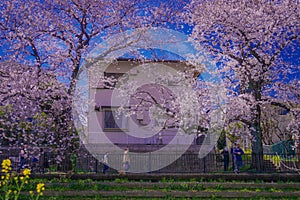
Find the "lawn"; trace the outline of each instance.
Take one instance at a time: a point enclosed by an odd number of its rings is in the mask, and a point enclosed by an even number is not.
[[[293,199],[299,199],[300,193],[300,182],[284,182],[280,181],[276,182],[265,182],[260,180],[254,181],[226,181],[221,179],[211,180],[206,180],[194,178],[187,180],[167,178],[162,177],[160,180],[155,179],[154,181],[148,180],[131,180],[125,177],[120,177],[113,180],[93,180],[91,179],[75,180],[67,178],[41,179],[32,179],[29,185],[25,188],[25,192],[32,190],[34,185],[41,182],[45,183],[46,189],[41,199],[111,199],[197,199],[201,198],[214,199]]]

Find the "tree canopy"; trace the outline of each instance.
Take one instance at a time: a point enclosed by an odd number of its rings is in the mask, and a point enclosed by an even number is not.
[[[290,105],[299,105],[299,95],[293,91],[294,86],[299,84],[299,60],[296,62],[290,62],[297,60],[297,53],[299,46],[299,2],[294,0],[272,1],[256,0],[258,1],[234,0],[229,1],[223,0],[216,0],[212,1],[200,0],[195,0],[188,6],[190,14],[185,17],[187,21],[194,26],[191,38],[195,39],[198,45],[208,50],[221,65],[220,73],[224,73],[224,79],[227,85],[229,97],[227,115],[228,122],[237,120],[242,122],[248,127],[252,140],[252,151],[256,156],[254,161],[257,169],[262,170],[263,158],[261,120],[261,114],[264,106],[270,104],[287,108],[299,113],[299,108]]]

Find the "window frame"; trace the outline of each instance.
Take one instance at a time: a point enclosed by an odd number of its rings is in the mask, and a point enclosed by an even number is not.
[[[106,112],[111,112],[113,116],[114,114],[113,112],[117,110],[119,108],[117,107],[104,107],[102,108],[103,114],[103,130],[109,132],[123,132],[128,131],[129,127],[129,123],[128,117],[127,117],[123,114],[121,118],[122,121],[121,122],[122,127],[117,127],[118,123],[114,120],[114,126],[116,127],[107,127],[106,124]],[[126,126],[123,126],[124,125]]]

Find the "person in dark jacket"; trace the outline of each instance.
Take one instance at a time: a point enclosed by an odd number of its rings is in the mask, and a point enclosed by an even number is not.
[[[235,149],[233,151],[234,156],[235,168],[235,172],[238,173],[240,172],[240,168],[242,167],[242,156],[244,153],[245,152],[241,149],[239,144],[237,144]]]
[[[44,174],[45,172],[45,154],[43,148],[40,148],[39,157],[39,163],[40,173]]]
[[[223,151],[221,153],[223,156],[224,167],[224,171],[227,171],[228,170],[229,162],[229,152],[227,147],[225,147]]]
[[[27,146],[28,145],[23,145],[22,143],[21,149],[19,154],[19,158],[20,162],[19,167],[17,171],[20,172],[21,172],[21,169],[22,171],[24,167],[27,162],[28,157]]]

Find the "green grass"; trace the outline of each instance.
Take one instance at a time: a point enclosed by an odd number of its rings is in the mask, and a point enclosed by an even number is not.
[[[181,199],[180,197],[178,198],[178,192],[188,192],[188,194],[193,194],[199,192],[213,194],[206,198],[209,199],[225,199],[222,194],[231,192],[240,194],[242,196],[237,199],[243,199],[243,194],[249,195],[246,199],[297,199],[297,197],[286,197],[284,194],[288,192],[300,192],[299,182],[291,182],[265,183],[259,180],[255,181],[225,181],[221,179],[204,181],[203,179],[196,179],[182,180],[178,181],[174,179],[167,178],[163,178],[159,181],[155,182],[147,181],[133,181],[126,178],[116,178],[115,180],[107,181],[94,181],[90,179],[78,180],[73,180],[66,178],[59,179],[53,179],[49,180],[45,179],[31,179],[30,184],[25,189],[26,193],[31,190],[34,190],[36,183],[43,182],[46,186],[46,193],[52,194],[54,191],[57,196],[46,196],[40,199],[51,199],[55,200],[66,199],[140,199],[154,199],[156,198],[140,197],[126,197],[121,195],[123,191],[130,192],[140,192],[143,194],[147,194],[155,191],[166,195],[156,199]],[[72,191],[76,192],[78,191],[85,192],[88,196],[78,196],[75,192],[72,197]],[[103,191],[111,192],[112,196],[106,197],[99,195]],[[261,198],[260,196],[263,192],[266,195],[270,194],[270,198],[268,196]],[[177,198],[172,196],[172,192],[177,192]],[[197,199],[196,197],[186,198],[183,199]],[[118,195],[114,195],[114,192],[118,192]],[[69,196],[64,194],[68,192]],[[253,192],[253,196],[249,197]],[[275,193],[275,197],[271,195]],[[229,199],[236,199],[234,198],[226,198]],[[246,185],[245,188],[242,184]]]
[[[162,198],[148,197],[141,197],[131,198],[119,196],[104,197],[100,195],[94,195],[96,196],[88,197],[77,196],[67,197],[63,196],[51,197],[43,197],[39,199],[56,200],[82,200],[83,198],[86,200],[99,200],[97,199],[104,200],[124,200],[133,199],[140,200],[144,199],[159,200],[196,200],[200,198],[196,197],[192,197],[190,198],[184,197],[180,198],[168,196]],[[271,200],[275,199],[282,200],[297,200],[300,198],[296,197],[286,197],[288,198],[281,197],[275,198],[277,197],[261,197],[257,196],[253,197],[248,197],[242,198],[244,197],[234,198],[226,198],[215,195],[211,195],[210,197],[200,199],[207,199],[226,200]]]
[[[29,182],[33,184],[29,184],[25,187],[25,191],[34,190],[36,183],[41,182],[46,183],[46,190],[57,191],[76,191],[80,190],[83,191],[87,190],[100,191],[104,190],[107,191],[139,190],[144,183],[142,190],[162,190],[193,191],[212,191],[210,190],[219,191],[235,191],[235,187],[230,187],[231,184],[240,185],[237,183],[245,183],[249,184],[249,188],[246,188],[247,191],[268,191],[272,192],[285,191],[300,191],[300,188],[296,188],[282,187],[288,183],[279,183],[272,185],[266,185],[262,182],[258,180],[254,182],[242,182],[244,181],[227,182],[219,180],[213,181],[211,180],[207,182],[188,181],[182,182],[183,181],[178,182],[174,180],[164,180],[160,182],[155,183],[139,182],[128,181],[128,179],[117,179],[114,181],[103,181],[81,180],[76,180],[78,181],[67,179],[59,180],[55,180],[34,179]],[[252,183],[257,186],[264,186],[261,188],[250,187]],[[212,184],[205,184],[210,183]]]

